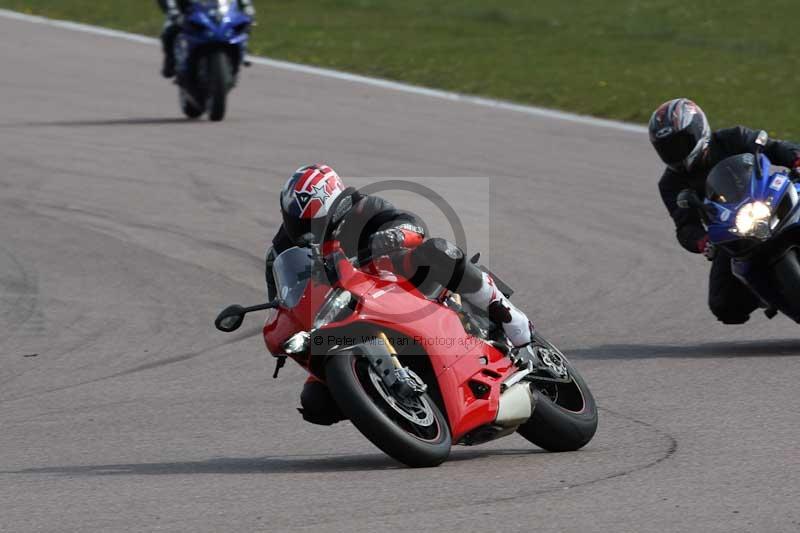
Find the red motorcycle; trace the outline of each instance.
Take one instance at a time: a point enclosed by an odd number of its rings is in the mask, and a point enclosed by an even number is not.
[[[338,406],[362,434],[388,455],[411,467],[437,466],[447,459],[452,444],[476,445],[516,432],[547,451],[575,451],[589,442],[597,429],[597,406],[583,378],[555,346],[537,334],[531,346],[515,351],[498,328],[481,312],[442,287],[422,291],[392,272],[387,258],[361,260],[348,258],[334,240],[321,246],[309,242],[308,246],[288,249],[278,256],[272,267],[279,295],[274,301],[253,307],[231,306],[222,311],[214,323],[224,333],[239,329],[247,312],[270,310],[263,331],[268,350],[278,358],[274,378],[289,356],[316,378],[327,384]],[[495,277],[498,287],[509,296],[512,291]]]

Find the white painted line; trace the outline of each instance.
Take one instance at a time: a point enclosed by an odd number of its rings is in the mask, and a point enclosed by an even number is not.
[[[518,104],[506,101],[427,88],[399,82],[284,61],[255,56],[249,58],[252,63],[289,71],[324,77],[396,91],[519,113],[544,118],[642,134],[647,132],[647,128],[643,125],[593,117],[533,106]],[[153,45],[159,43],[158,39],[128,32],[79,23],[59,20],[0,9],[0,17],[55,27],[80,32],[104,36]]]
[[[132,33],[85,24],[53,19],[44,17],[26,14],[4,9],[0,9],[0,17],[10,19],[18,20],[86,33],[111,37],[142,43],[151,44],[156,44],[160,41],[154,38]]]

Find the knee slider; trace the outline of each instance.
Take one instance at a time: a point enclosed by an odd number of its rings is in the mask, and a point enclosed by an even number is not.
[[[334,400],[327,387],[322,383],[314,381],[305,384],[301,392],[300,401],[303,408],[314,411],[324,411],[329,409]]]
[[[748,321],[750,316],[749,314],[744,314],[733,309],[727,306],[711,305],[710,307],[712,312],[718,320],[724,324],[731,325],[742,324]]]
[[[719,321],[727,325],[735,325],[742,324],[746,323],[749,319],[749,315],[741,316],[743,315],[716,315]]]
[[[300,402],[302,407],[300,411],[305,421],[321,425],[331,425],[345,418],[335,401],[328,388],[323,384],[319,382],[309,382],[304,385],[300,398]]]

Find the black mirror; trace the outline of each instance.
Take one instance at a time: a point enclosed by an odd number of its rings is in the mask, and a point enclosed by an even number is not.
[[[758,179],[762,179],[762,172],[760,159],[760,155],[767,143],[768,139],[768,134],[765,130],[760,130],[755,141],[755,143],[757,146],[755,153],[756,157],[755,166],[755,174]]]
[[[219,330],[225,332],[232,332],[238,329],[242,325],[246,311],[241,305],[231,305],[223,310],[218,316],[215,321],[215,327]]]
[[[279,299],[262,304],[245,308],[239,305],[232,305],[224,309],[218,316],[215,321],[216,328],[224,332],[231,332],[236,330],[242,325],[245,315],[251,312],[277,308],[280,304]]]
[[[691,189],[683,189],[678,195],[677,199],[677,203],[678,207],[682,209],[695,208],[702,208],[702,203],[699,197],[695,191]]]

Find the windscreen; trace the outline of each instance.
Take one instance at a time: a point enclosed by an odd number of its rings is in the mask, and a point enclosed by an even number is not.
[[[273,275],[275,280],[278,297],[284,307],[289,308],[295,307],[300,300],[311,277],[313,263],[310,250],[306,248],[293,247],[280,254],[273,263]]]
[[[742,154],[724,159],[713,168],[706,181],[706,198],[719,203],[738,204],[749,196],[755,158],[752,154]]]

